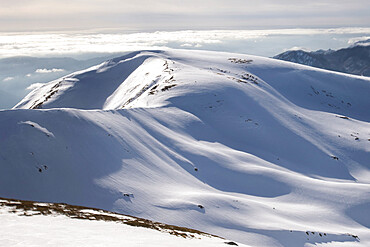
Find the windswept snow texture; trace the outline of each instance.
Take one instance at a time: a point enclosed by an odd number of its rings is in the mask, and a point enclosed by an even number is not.
[[[213,52],[172,50],[136,52],[54,81],[33,91],[12,110],[0,111],[0,196],[30,200],[60,202],[105,209],[175,225],[193,228],[252,246],[370,246],[369,212],[370,196],[370,79],[254,56]]]

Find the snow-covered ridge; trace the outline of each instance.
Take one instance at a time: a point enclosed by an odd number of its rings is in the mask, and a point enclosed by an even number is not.
[[[156,88],[159,84],[163,84],[171,82],[171,71],[168,67],[168,62],[164,57],[152,52],[135,52],[123,57],[117,58],[103,63],[86,70],[74,73],[70,75],[54,81],[34,90],[14,108],[27,108],[31,109],[54,108],[66,107],[84,109],[119,109],[127,107],[144,93],[148,93],[149,88]]]
[[[34,90],[12,110],[0,111],[0,196],[30,200],[61,202],[98,208],[207,232],[253,246],[367,246],[370,242],[370,235],[368,214],[370,203],[370,113],[370,78],[347,75],[261,57],[217,52],[167,50],[163,51],[140,51],[107,62],[82,72],[78,72]]]

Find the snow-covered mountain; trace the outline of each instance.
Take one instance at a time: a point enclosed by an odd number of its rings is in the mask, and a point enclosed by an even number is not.
[[[326,51],[322,50],[311,52],[300,50],[295,50],[287,51],[277,55],[273,58],[311,66],[330,70],[353,74],[357,75],[370,76],[370,45],[365,42],[361,42],[356,45],[346,48],[334,51],[335,50],[328,50]]]
[[[34,90],[11,110],[0,111],[0,196],[28,200],[67,203],[98,208],[207,232],[251,246],[364,246],[370,245],[370,98],[370,78],[354,76],[261,57],[217,52],[173,50],[135,52],[53,81]]]

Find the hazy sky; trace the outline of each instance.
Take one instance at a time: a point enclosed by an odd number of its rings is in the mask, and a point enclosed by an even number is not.
[[[69,60],[55,58],[68,57],[82,59],[95,58],[86,62],[91,65],[131,50],[165,48],[199,49],[243,53],[270,57],[289,49],[315,50],[320,49],[338,49],[352,45],[357,41],[370,39],[370,0],[214,0],[4,0],[0,0],[0,109],[10,107],[22,98],[29,91],[25,90],[30,84],[49,81],[81,68]],[[33,58],[9,58],[18,56],[53,57],[48,60],[40,60]],[[78,61],[78,65],[84,64]]]
[[[318,27],[322,28],[333,27],[368,27],[370,22],[370,4],[368,0],[274,0],[160,0],[32,0],[0,0],[0,32],[76,30],[82,30],[106,28],[118,28],[124,30],[143,31],[197,29],[246,29],[297,28]]]

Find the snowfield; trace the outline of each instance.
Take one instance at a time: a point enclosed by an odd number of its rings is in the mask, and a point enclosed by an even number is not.
[[[344,74],[266,58],[231,53],[179,50],[138,51],[48,83],[34,90],[11,110],[0,111],[0,197],[49,202],[60,202],[103,209],[179,226],[196,229],[252,246],[370,246],[370,78]],[[0,220],[2,229],[7,221]]]

